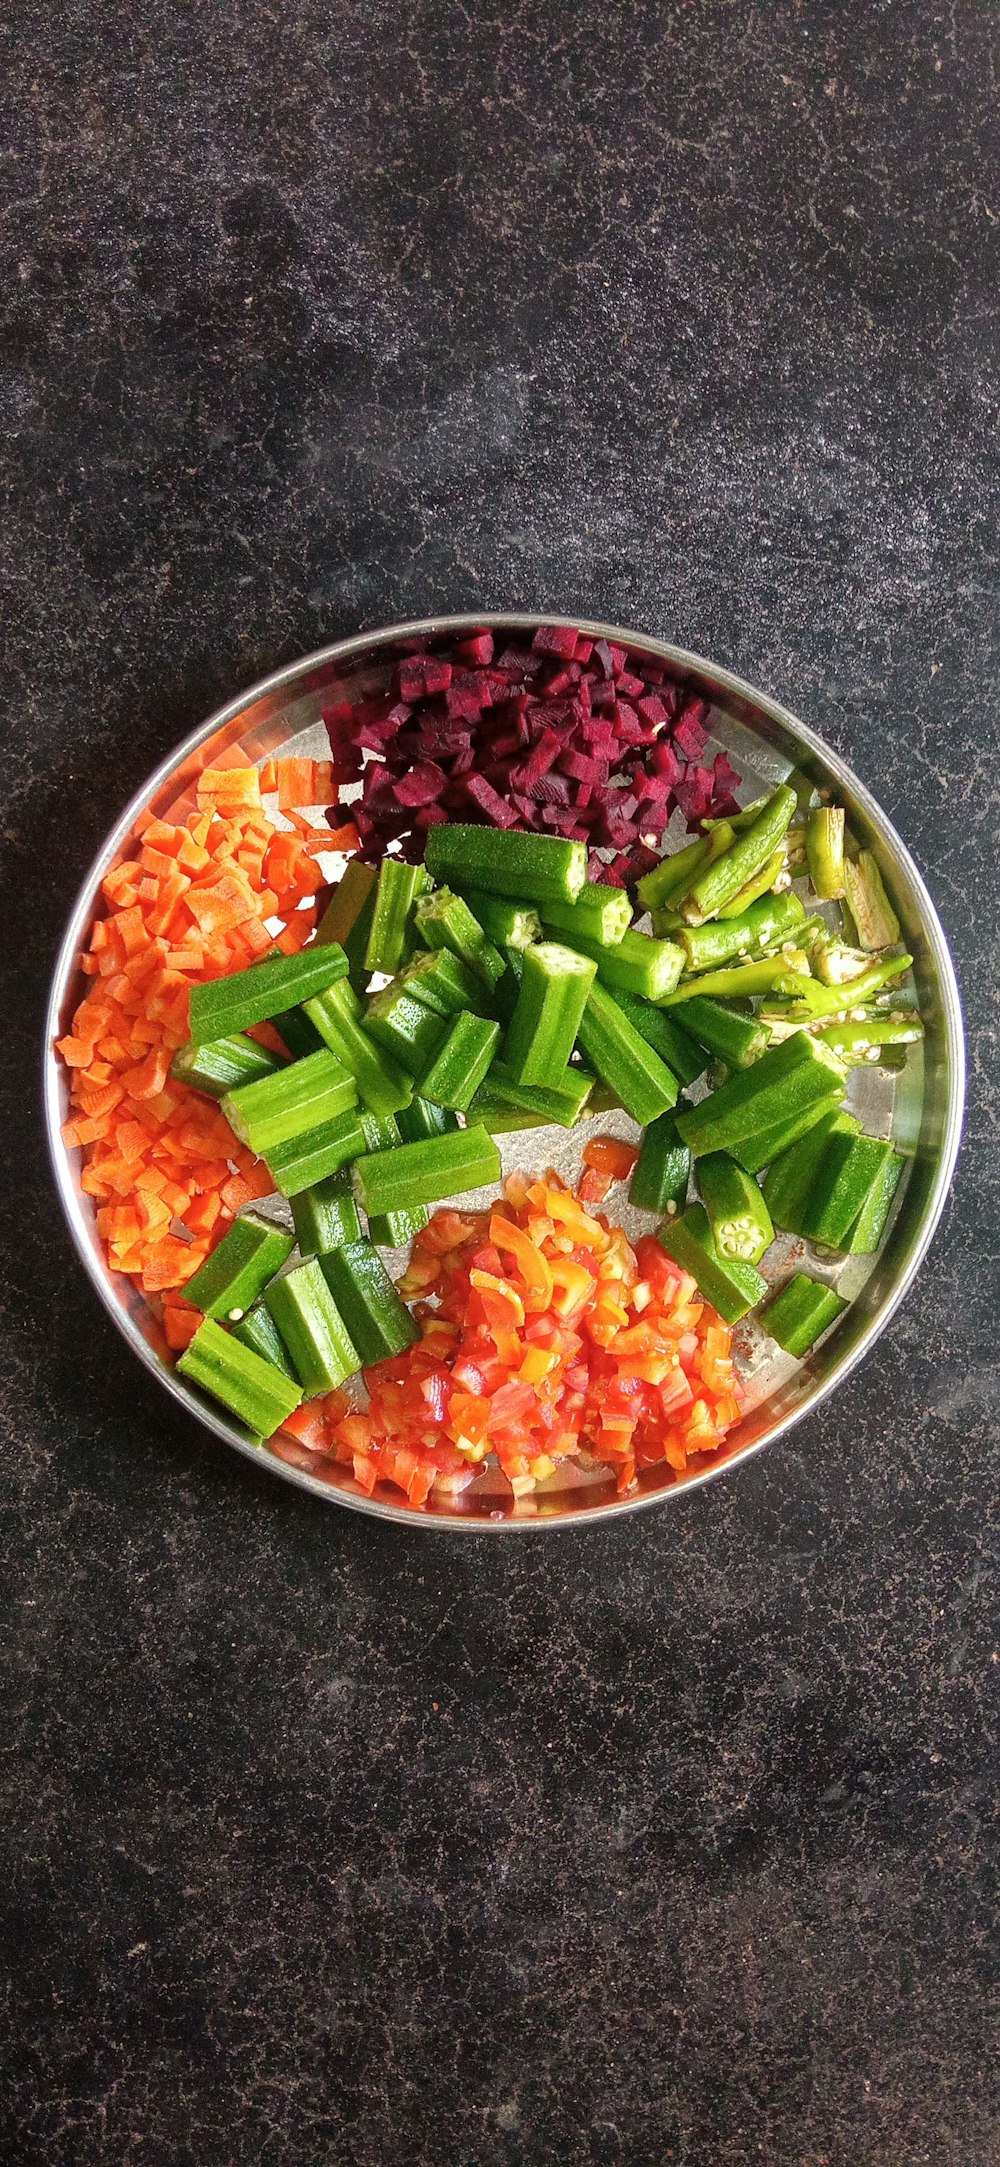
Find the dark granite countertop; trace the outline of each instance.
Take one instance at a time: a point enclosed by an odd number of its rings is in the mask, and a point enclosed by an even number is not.
[[[2,1661],[4,2051],[0,2055],[0,2153],[10,2167],[252,2167],[662,2166],[992,2167],[1000,2158],[997,2058],[997,1050],[996,949],[997,112],[995,20],[976,0],[849,9],[829,0],[458,7],[160,0],[12,0],[0,25],[3,289],[0,350],[6,963]],[[111,816],[173,740],[264,669],[358,626],[437,609],[522,606],[611,617],[679,640],[737,668],[806,716],[857,766],[916,852],[956,948],[971,1028],[972,1108],[957,1190],[916,1291],[836,1402],[726,1482],[618,1528],[500,1543],[401,1534],[310,1502],[201,1435],[136,1366],[76,1266],[47,1178],[34,1108],[42,999],[67,903]]]

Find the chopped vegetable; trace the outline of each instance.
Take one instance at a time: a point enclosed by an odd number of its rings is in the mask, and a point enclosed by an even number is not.
[[[849,1305],[834,1290],[804,1273],[798,1273],[786,1282],[761,1312],[761,1326],[784,1350],[796,1357],[803,1357]]]
[[[830,1025],[815,1032],[816,1039],[848,1065],[880,1065],[885,1047],[899,1047],[915,1043],[923,1038],[924,1028],[921,1019],[914,1013],[907,1014],[871,1012],[861,1021]]]
[[[682,1210],[686,1201],[691,1164],[691,1153],[678,1134],[674,1112],[666,1112],[646,1128],[629,1192],[630,1203],[639,1208],[672,1214]]]
[[[353,858],[346,868],[318,924],[316,936],[317,946],[335,942],[341,946],[347,958],[350,984],[360,995],[366,990],[370,974],[364,962],[374,914],[378,876],[376,868]]]
[[[694,1278],[700,1290],[726,1323],[733,1324],[756,1306],[767,1290],[767,1284],[751,1263],[722,1257],[716,1247],[707,1213],[702,1204],[691,1204],[679,1217],[666,1219],[658,1230],[657,1238],[670,1257]]]
[[[619,942],[630,927],[633,914],[626,891],[601,885],[583,887],[575,902],[550,902],[542,905],[542,914],[546,927],[571,935],[582,934],[601,947],[612,946]]]
[[[424,1098],[447,1109],[465,1111],[485,1078],[499,1042],[500,1025],[465,1011],[450,1020],[444,1041],[420,1079],[420,1091]]]
[[[279,1371],[297,1385],[297,1378],[285,1345],[264,1302],[258,1301],[231,1328],[232,1337],[272,1364]]]
[[[213,1320],[207,1318],[177,1361],[178,1371],[229,1408],[256,1436],[270,1437],[299,1405],[302,1391],[279,1368],[230,1336]]]
[[[770,857],[789,826],[796,809],[795,792],[781,784],[766,801],[759,815],[725,852],[696,874],[681,905],[685,918],[693,925],[713,916],[735,896]]]
[[[585,1145],[582,1154],[584,1165],[616,1183],[630,1178],[640,1154],[634,1145],[618,1137],[599,1135],[590,1139]]]
[[[787,941],[794,941],[806,915],[804,905],[791,891],[778,895],[766,894],[737,916],[716,919],[697,926],[686,926],[678,931],[678,941],[684,953],[686,971],[716,970],[734,959],[772,951]]]
[[[828,1247],[841,1248],[875,1190],[881,1191],[886,1169],[895,1159],[891,1143],[864,1135],[833,1134],[820,1163],[806,1202],[803,1230],[806,1236]]]
[[[856,861],[847,856],[844,861],[844,885],[847,903],[861,946],[871,951],[894,945],[900,939],[900,923],[887,894],[878,865],[870,850],[862,850]]]
[[[227,1093],[220,1104],[234,1134],[257,1155],[266,1157],[273,1145],[283,1143],[350,1110],[358,1102],[355,1082],[334,1054],[324,1048],[267,1076]]]
[[[794,951],[782,950],[773,956],[715,971],[707,971],[685,978],[667,995],[660,998],[660,1005],[669,1009],[708,997],[723,1000],[739,999],[784,989],[798,974],[793,971],[789,957]],[[808,984],[808,966],[802,957],[802,982]]]
[[[402,1141],[413,1142],[444,1134],[458,1127],[456,1115],[421,1096],[416,1096],[408,1107],[401,1110],[395,1118]]]
[[[860,1126],[855,1117],[841,1110],[829,1110],[803,1135],[772,1160],[762,1189],[774,1225],[800,1236],[805,1234],[805,1220],[810,1196],[818,1170],[826,1155],[832,1137],[836,1135],[858,1135]]]
[[[371,1241],[357,1240],[326,1253],[322,1259],[322,1270],[364,1365],[374,1364],[401,1353],[419,1337],[418,1328],[409,1309],[401,1299]]]
[[[481,925],[463,898],[445,886],[419,898],[415,912],[415,926],[419,938],[429,950],[445,949],[453,953],[490,986],[501,976],[505,966],[504,956],[490,941]]]
[[[541,938],[541,920],[535,908],[512,901],[508,898],[491,896],[473,888],[466,888],[464,882],[459,882],[476,917],[490,940],[501,951],[508,948],[523,949]]]
[[[658,1001],[671,993],[679,978],[683,964],[683,952],[675,942],[628,930],[614,944],[606,944],[579,930],[566,934],[567,941],[595,962],[601,982],[614,990],[623,990],[637,997]]]
[[[294,1245],[292,1237],[280,1226],[250,1209],[238,1217],[198,1272],[189,1281],[184,1294],[204,1315],[216,1319],[238,1318],[251,1306],[271,1278],[286,1261]]]
[[[412,1078],[363,1028],[358,998],[345,980],[341,979],[321,995],[306,1002],[306,1012],[328,1046],[356,1081],[359,1098],[365,1107],[376,1113],[394,1113],[407,1104],[413,1094]]]
[[[393,975],[404,962],[413,946],[412,929],[415,903],[429,885],[424,866],[409,865],[401,858],[385,857],[380,867],[371,924],[364,957],[366,971]]]
[[[439,1014],[408,990],[400,978],[366,1001],[362,1019],[365,1031],[413,1077],[419,1076],[433,1058],[443,1042],[448,1026]]]
[[[267,1158],[270,1177],[268,1187],[277,1189],[287,1199],[331,1176],[364,1150],[364,1135],[358,1110],[351,1110],[283,1143],[270,1147]]]
[[[336,1387],[361,1367],[361,1361],[328,1285],[320,1260],[311,1259],[270,1284],[265,1295],[267,1307],[287,1348],[305,1395],[311,1397]]]
[[[883,1159],[859,1213],[839,1245],[843,1253],[851,1255],[872,1255],[877,1251],[884,1232],[894,1197],[902,1175],[904,1162],[898,1154],[894,1153]]]
[[[360,1157],[355,1167],[355,1194],[368,1215],[437,1202],[444,1198],[499,1180],[500,1160],[496,1147],[479,1126]]]
[[[750,1067],[737,1072],[701,1103],[678,1117],[678,1129],[696,1157],[718,1150],[735,1151],[735,1147],[779,1125],[819,1099],[844,1089],[845,1073],[837,1059],[803,1033],[771,1048]]]
[[[547,1087],[523,1085],[516,1080],[503,1062],[494,1059],[485,1083],[476,1094],[468,1111],[469,1123],[482,1119],[485,1126],[497,1128],[496,1111],[518,1112],[530,1117],[526,1125],[550,1123],[566,1128],[572,1127],[581,1117],[593,1089],[594,1077],[581,1067],[568,1066],[557,1082]]]
[[[817,896],[823,900],[837,899],[845,895],[845,814],[842,806],[817,806],[807,814],[805,826],[805,844],[810,878]]]
[[[190,1002],[190,1038],[198,1046],[272,1018],[283,1010],[304,1004],[309,998],[326,990],[346,975],[347,960],[342,949],[332,942],[299,955],[270,957],[235,975],[192,986]]]
[[[595,964],[563,945],[544,941],[524,951],[521,978],[514,1014],[505,1039],[505,1060],[517,1082],[536,1087],[550,1087],[560,1080],[572,1054],[588,995],[595,979]]]
[[[842,1091],[837,1088],[824,1097],[798,1108],[772,1126],[756,1134],[730,1144],[731,1155],[750,1173],[757,1174],[761,1169],[770,1165],[829,1113],[838,1113],[841,1108]]]
[[[608,990],[597,981],[591,988],[578,1033],[580,1047],[635,1121],[643,1128],[675,1104],[679,1092],[676,1079],[650,1044],[636,1030]]]
[[[580,842],[459,824],[434,827],[427,834],[426,864],[435,881],[476,886],[519,902],[538,905],[551,901],[574,901],[586,879],[586,850]]]
[[[683,1010],[684,1026],[703,1048],[732,1067],[745,1067],[757,1060],[767,1047],[768,1035],[766,1028],[753,1016],[746,1016],[708,996],[701,996],[686,1003]]]
[[[275,1073],[283,1064],[281,1056],[240,1033],[199,1046],[189,1043],[179,1048],[173,1059],[169,1072],[171,1078],[217,1100],[234,1088]]]
[[[303,1258],[325,1255],[328,1251],[360,1238],[361,1229],[347,1171],[341,1170],[292,1198],[292,1215],[299,1251]]]
[[[416,1107],[425,1112],[442,1112],[442,1117],[452,1127],[458,1126],[453,1114],[444,1115],[441,1109],[431,1108],[426,1100],[415,1099],[409,1108],[400,1110],[399,1116],[365,1113],[362,1117],[365,1151],[369,1153],[393,1150],[406,1138],[415,1141],[417,1136],[445,1133],[443,1129],[426,1127],[422,1122],[412,1137],[404,1127]],[[396,1210],[370,1216],[368,1222],[368,1232],[370,1240],[384,1247],[399,1248],[406,1246],[420,1229],[426,1225],[426,1211],[419,1205],[407,1210]]]
[[[737,1260],[754,1265],[758,1263],[774,1238],[774,1230],[767,1205],[755,1180],[726,1153],[718,1152],[703,1156],[698,1163],[698,1183],[717,1252],[728,1261]]]
[[[632,1025],[654,1050],[681,1085],[685,1087],[697,1080],[708,1066],[706,1053],[676,1018],[667,1012],[619,988],[609,988],[617,1005]]]
[[[448,949],[418,951],[410,960],[397,981],[407,991],[439,1015],[448,1017],[465,1009],[476,1014],[489,1005],[482,979]]]

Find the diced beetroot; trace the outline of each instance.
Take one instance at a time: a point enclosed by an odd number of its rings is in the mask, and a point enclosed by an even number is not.
[[[620,677],[622,673],[626,671],[628,659],[627,650],[623,647],[614,643],[607,643],[613,672],[616,678]]]
[[[450,718],[478,721],[482,710],[482,700],[478,692],[470,685],[454,688],[450,687],[445,694],[447,713]]]
[[[704,749],[708,735],[706,720],[709,711],[707,702],[697,697],[686,700],[674,727],[673,738],[677,750],[685,760],[697,760]]]
[[[539,687],[542,697],[546,699],[558,698],[572,692],[579,678],[579,669],[574,663],[568,663],[557,669],[543,674]]]
[[[657,730],[663,727],[668,720],[667,710],[663,702],[655,693],[646,692],[635,700],[636,711],[648,726]]]
[[[606,680],[600,679],[591,682],[591,705],[594,710],[604,710],[613,707],[617,696],[614,681],[610,677]]]
[[[505,674],[523,678],[533,673],[537,665],[534,654],[530,648],[520,647],[510,642],[495,659],[495,668]]]
[[[712,802],[713,790],[713,773],[711,769],[692,765],[685,775],[676,782],[674,789],[677,802],[685,816],[689,827],[693,826],[707,815]]]
[[[457,642],[454,650],[456,658],[472,666],[488,665],[492,661],[494,649],[494,637],[492,632],[484,629]]]
[[[421,807],[415,815],[414,826],[417,830],[424,832],[431,826],[446,823],[448,816],[444,808],[437,804],[432,803]]]
[[[594,644],[593,651],[593,659],[598,663],[602,677],[607,680],[613,679],[614,667],[612,650],[608,643],[602,639],[597,639]]]
[[[436,802],[446,786],[447,778],[442,768],[433,762],[426,761],[416,764],[394,784],[394,796],[397,804],[417,808]]]
[[[741,779],[738,773],[733,766],[726,751],[722,750],[715,756],[712,769],[713,777],[713,798],[721,794],[733,795]]]
[[[664,775],[670,779],[671,784],[677,780],[683,771],[682,764],[669,740],[661,736],[651,749],[649,756],[649,765],[655,773]]]
[[[624,883],[631,885],[653,869],[660,859],[660,852],[639,840],[628,852],[621,870]]]
[[[483,776],[471,774],[465,782],[466,795],[482,813],[489,823],[504,828],[517,826],[516,816],[511,808]]]
[[[451,683],[452,673],[452,664],[440,657],[420,655],[400,663],[398,673],[400,694],[403,699],[411,701],[445,691]]]
[[[627,670],[623,670],[618,676],[617,681],[619,694],[631,700],[635,700],[643,695],[645,688],[643,679],[634,675]]]
[[[627,745],[647,743],[649,734],[646,726],[638,715],[635,709],[623,702],[616,702],[613,712],[614,729],[620,743]]]
[[[532,646],[535,652],[549,654],[568,659],[575,657],[578,635],[572,627],[558,625],[540,626],[533,635]]]
[[[592,638],[581,634],[577,639],[574,654],[575,660],[584,665],[589,662],[593,653],[594,642]]]
[[[607,782],[608,770],[607,761],[592,757],[588,758],[585,754],[570,749],[562,753],[560,764],[562,772],[569,777],[583,784],[604,786]]]

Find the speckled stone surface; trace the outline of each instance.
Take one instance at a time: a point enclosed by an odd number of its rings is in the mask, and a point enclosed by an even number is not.
[[[9,2167],[315,2167],[661,2166],[994,2167],[1000,2156],[997,1885],[997,1118],[996,891],[997,167],[995,18],[975,0],[870,6],[524,0],[511,11],[422,4],[12,0],[0,22],[2,519],[6,1045],[3,1430],[0,2154]],[[34,1104],[42,999],[67,902],[114,811],[183,730],[263,669],[358,626],[433,609],[525,606],[607,616],[670,636],[736,667],[807,716],[860,770],[911,844],[937,898],[962,969],[973,1059],[969,1134],[956,1194],[916,1292],[837,1402],[727,1482],[621,1528],[496,1543],[394,1533],[311,1503],[212,1444],[139,1372],[76,1267],[46,1176]]]

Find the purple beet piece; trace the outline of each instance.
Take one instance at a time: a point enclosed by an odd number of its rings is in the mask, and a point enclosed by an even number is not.
[[[569,660],[575,658],[578,635],[575,629],[564,625],[540,626],[533,635],[532,646],[535,652],[549,654]]]
[[[688,826],[693,826],[707,815],[713,794],[713,777],[711,769],[692,765],[688,770],[687,774],[676,782],[674,789],[677,802],[685,816]]]
[[[415,808],[437,802],[446,785],[447,778],[441,767],[434,762],[424,761],[416,764],[394,784],[394,796],[398,805]]]
[[[478,721],[482,710],[482,699],[477,689],[470,685],[450,687],[445,694],[447,711],[450,718]]]
[[[708,735],[706,720],[709,711],[707,702],[696,696],[686,700],[673,728],[673,740],[677,750],[685,760],[696,761],[704,750]]]
[[[455,642],[454,654],[456,658],[473,666],[487,665],[492,661],[494,649],[494,638],[491,631],[484,629]]]
[[[452,675],[452,664],[440,657],[427,655],[418,655],[401,662],[399,666],[399,688],[401,697],[405,700],[414,700],[444,691],[450,686]]]
[[[467,797],[484,816],[488,823],[504,828],[516,826],[516,816],[511,808],[484,777],[474,773],[469,776],[464,785]]]
[[[525,786],[548,771],[562,751],[562,739],[546,725],[521,767],[512,776],[512,782],[521,778]]]
[[[630,700],[634,700],[642,696],[645,688],[643,679],[634,675],[626,669],[619,674],[617,680],[619,693]]]

